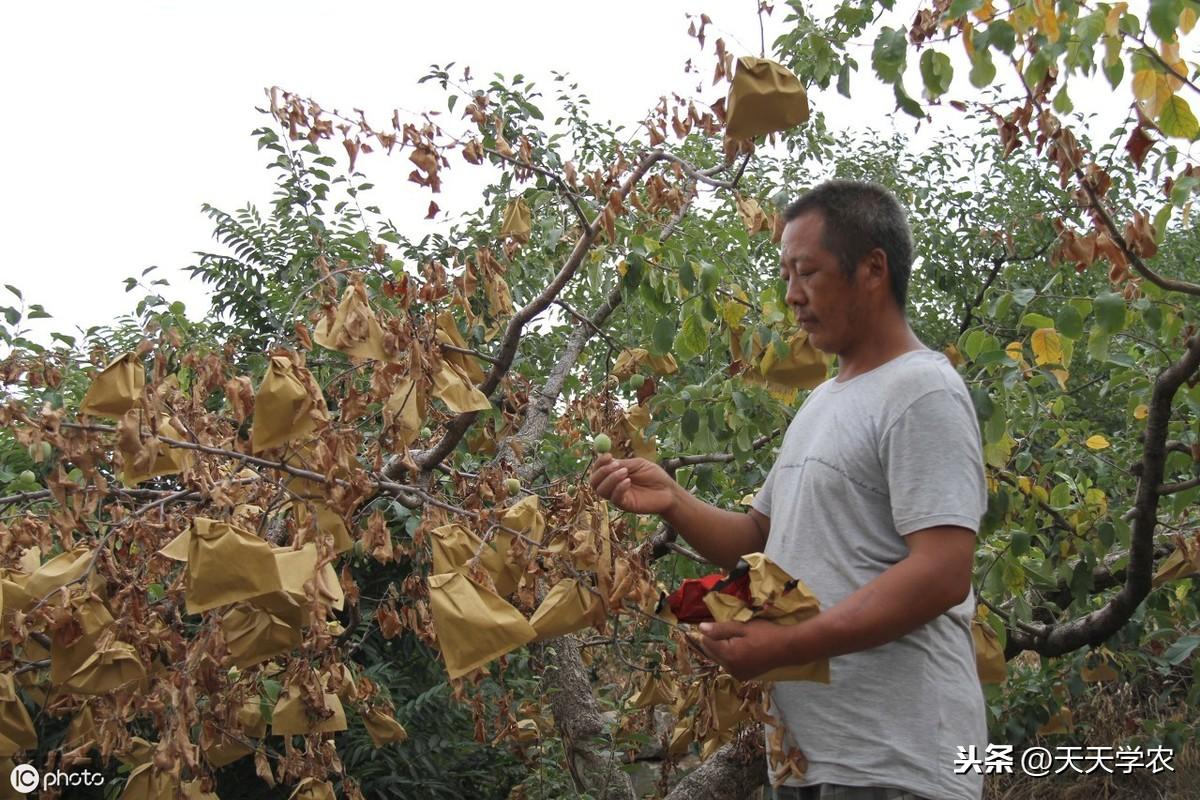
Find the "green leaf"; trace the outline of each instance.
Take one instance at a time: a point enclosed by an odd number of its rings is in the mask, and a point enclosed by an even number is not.
[[[1200,135],[1200,124],[1185,99],[1176,94],[1167,101],[1159,115],[1158,125],[1164,135],[1194,140]]]
[[[1171,41],[1175,39],[1181,13],[1183,9],[1183,0],[1150,0],[1149,21],[1152,31],[1161,39],[1165,41]]]
[[[685,261],[680,265],[679,274],[680,284],[686,291],[691,292],[695,291],[696,281],[696,276],[693,263],[689,261]]]
[[[894,29],[884,25],[875,40],[872,52],[872,66],[878,76],[886,83],[894,83],[898,82],[904,70],[906,59],[907,40],[906,29],[902,27]]]
[[[1011,534],[1010,542],[1011,542],[1010,550],[1014,556],[1019,557],[1025,554],[1029,551],[1030,541],[1031,538],[1029,532],[1022,530],[1014,530]]]
[[[19,299],[24,299],[22,294],[14,285],[5,284],[5,288]]]
[[[987,335],[981,329],[973,329],[966,335],[962,345],[963,351],[969,359],[974,359],[982,351]]]
[[[1116,293],[1109,292],[1098,295],[1094,302],[1094,311],[1098,328],[1105,334],[1111,334],[1122,330],[1125,326],[1126,307],[1123,295]]]
[[[1105,364],[1108,360],[1110,338],[1110,334],[1106,333],[1097,325],[1092,328],[1089,337],[1087,347],[1089,357],[1094,361]]]
[[[1066,86],[1063,86],[1057,94],[1054,99],[1052,106],[1054,110],[1061,114],[1067,114],[1071,112],[1074,107],[1067,91]]]
[[[924,119],[925,115],[920,104],[911,98],[904,89],[901,81],[897,81],[893,86],[895,99],[897,104],[897,108],[918,119]]]
[[[981,7],[983,3],[982,0],[953,0],[946,12],[943,15],[942,20],[955,20]]]
[[[1023,315],[1020,321],[1020,326],[1024,327],[1028,327],[1036,329],[1041,328],[1054,328],[1054,320],[1041,314],[1030,312]]]
[[[1193,635],[1182,637],[1175,642],[1165,651],[1161,657],[1162,661],[1176,667],[1181,664],[1189,658],[1194,650],[1200,645],[1200,636]]]
[[[851,98],[850,89],[850,63],[844,63],[839,71],[836,86],[838,93],[848,98]]]
[[[1065,305],[1059,312],[1054,323],[1054,328],[1063,336],[1074,340],[1083,334],[1083,319],[1078,310],[1070,305]]]
[[[1030,287],[1018,287],[1013,291],[1012,296],[1017,303],[1022,306],[1027,306],[1033,299],[1036,295],[1036,290]]]
[[[973,54],[971,61],[972,66],[968,76],[970,83],[977,88],[983,88],[991,84],[996,75],[996,69],[990,54],[986,49],[976,49]]]
[[[658,319],[653,329],[651,345],[655,355],[663,355],[670,352],[674,341],[677,322],[674,316],[663,316]]]
[[[1015,48],[1016,44],[1015,30],[1006,20],[992,20],[986,30],[986,37],[988,45],[997,49],[1006,54],[1011,54]]]
[[[639,255],[635,253],[630,253],[626,260],[627,269],[625,274],[622,279],[622,285],[628,291],[636,289],[641,283],[645,270],[645,260]]]
[[[919,62],[919,67],[923,82],[928,96],[932,99],[944,94],[949,88],[953,75],[953,68],[949,58],[946,54],[928,49],[922,53]]]
[[[696,355],[707,350],[707,337],[699,314],[690,312],[685,319],[674,341],[674,352],[681,361],[688,361]]]
[[[688,408],[683,415],[681,421],[681,432],[685,440],[689,441],[695,438],[698,431],[700,419],[697,411],[693,408]]]

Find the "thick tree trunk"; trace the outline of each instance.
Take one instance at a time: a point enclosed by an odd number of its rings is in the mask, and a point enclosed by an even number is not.
[[[740,800],[753,796],[767,780],[767,765],[763,744],[763,730],[757,724],[744,731],[730,743],[722,747],[708,759],[681,780],[667,796],[665,800]]]

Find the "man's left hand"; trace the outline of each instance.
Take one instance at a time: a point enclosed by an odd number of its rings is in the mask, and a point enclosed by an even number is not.
[[[698,627],[702,635],[696,640],[708,656],[721,665],[738,680],[749,680],[764,674],[775,668],[791,662],[787,648],[788,632],[784,626],[764,620],[752,620],[745,622],[703,623]]]

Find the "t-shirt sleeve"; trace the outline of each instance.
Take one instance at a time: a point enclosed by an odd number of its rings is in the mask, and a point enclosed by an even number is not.
[[[774,480],[778,463],[778,458],[771,468],[762,486],[751,502],[751,507],[769,518],[771,515],[771,510]]]
[[[923,395],[913,402],[894,420],[881,437],[879,455],[887,480],[893,517],[897,532],[902,535],[937,526],[960,526],[978,533],[980,521],[986,509],[987,497],[979,429],[970,401],[965,395],[958,396],[949,389],[939,389]]]

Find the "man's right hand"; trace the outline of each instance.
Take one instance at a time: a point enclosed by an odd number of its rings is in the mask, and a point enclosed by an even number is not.
[[[623,510],[635,513],[656,514],[666,514],[674,508],[678,500],[679,485],[659,466],[643,458],[615,459],[610,454],[602,454],[596,461],[591,470],[590,483],[596,492]]]

